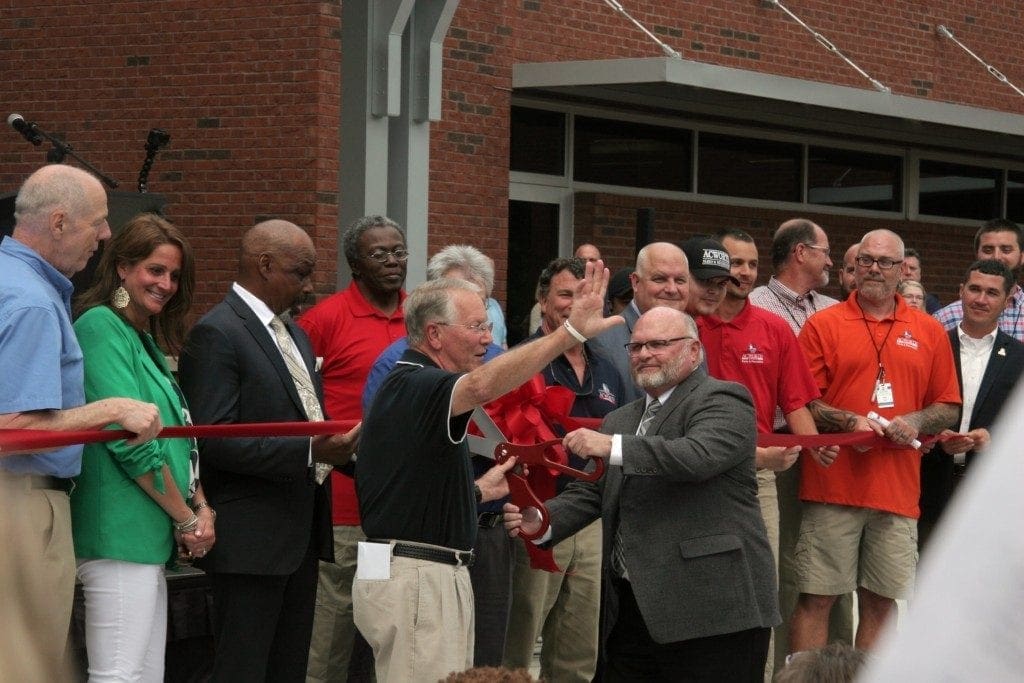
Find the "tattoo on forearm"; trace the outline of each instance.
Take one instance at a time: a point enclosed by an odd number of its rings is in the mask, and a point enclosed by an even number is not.
[[[944,403],[937,403],[904,417],[905,420],[916,426],[920,434],[936,434],[953,425],[957,418],[958,406]]]
[[[832,407],[818,399],[809,403],[808,407],[820,432],[851,432],[856,428],[857,415],[848,411]]]

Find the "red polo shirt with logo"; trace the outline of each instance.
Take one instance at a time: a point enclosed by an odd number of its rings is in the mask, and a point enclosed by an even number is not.
[[[742,383],[750,390],[755,406],[757,430],[766,433],[772,433],[776,406],[780,407],[784,415],[803,406],[820,395],[797,340],[786,321],[774,314],[748,302],[737,316],[726,322],[713,315],[701,316],[697,321],[701,341],[704,348],[709,374],[717,378]]]

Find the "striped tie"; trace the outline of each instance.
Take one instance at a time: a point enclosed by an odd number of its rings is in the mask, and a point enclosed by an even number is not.
[[[319,422],[325,419],[314,387],[306,366],[301,361],[301,355],[299,351],[281,319],[276,316],[270,322],[270,326],[274,332],[276,340],[301,401],[308,420],[312,422]],[[323,483],[332,469],[332,465],[317,462],[315,466],[315,474],[317,483]]]
[[[628,579],[622,547],[622,541],[620,531],[620,527],[617,527],[614,536],[611,562],[613,572],[624,579]],[[645,435],[651,424],[662,406],[661,402],[657,399],[653,399],[647,407],[641,419],[637,430],[636,435],[641,437]]]

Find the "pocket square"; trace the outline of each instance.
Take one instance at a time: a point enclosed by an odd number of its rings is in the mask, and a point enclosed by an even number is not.
[[[315,357],[315,372],[319,372],[321,371],[324,359],[320,356]]]

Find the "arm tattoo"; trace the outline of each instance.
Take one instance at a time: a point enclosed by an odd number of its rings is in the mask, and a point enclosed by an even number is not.
[[[952,426],[957,419],[959,409],[957,405],[945,403],[937,403],[905,416],[904,420],[914,425],[921,434],[936,434],[948,427]]]
[[[852,432],[856,427],[857,415],[851,412],[833,407],[816,398],[807,405],[819,430],[824,433],[845,432]]]

